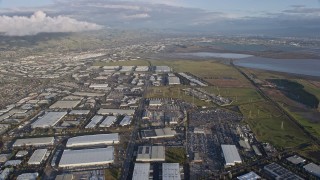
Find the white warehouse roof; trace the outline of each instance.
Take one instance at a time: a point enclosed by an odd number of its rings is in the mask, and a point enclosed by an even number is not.
[[[116,116],[107,116],[104,121],[100,124],[100,127],[110,127],[113,123],[114,125],[114,123],[116,120],[117,119]]]
[[[56,125],[67,113],[68,112],[48,112],[42,117],[38,119],[38,120],[31,124],[32,128],[48,128]]]
[[[103,134],[89,135],[73,137],[69,139],[66,145],[68,147],[87,146],[91,146],[103,144],[115,144],[119,143],[119,137],[118,133],[114,133],[110,134]]]
[[[30,146],[40,146],[49,145],[53,145],[54,141],[54,137],[44,137],[40,138],[33,138],[21,139],[17,139],[13,145],[13,147]]]
[[[120,123],[120,126],[123,126],[130,125],[132,119],[133,118],[129,116],[125,116]]]
[[[162,179],[165,180],[181,180],[180,167],[179,163],[163,163],[162,166]]]
[[[111,114],[118,115],[116,114],[123,115],[134,115],[135,111],[136,110],[128,109],[100,109],[98,112],[98,114],[105,115]]]
[[[165,150],[164,146],[139,146],[138,149],[136,161],[142,161],[146,162],[157,161],[165,161]]]
[[[58,101],[52,105],[51,104],[50,109],[71,109],[77,106],[81,101],[79,100],[61,100],[59,101]]]
[[[149,180],[150,172],[150,163],[135,163],[132,179],[133,180]]]
[[[105,148],[88,149],[74,150],[64,150],[59,165],[59,167],[64,168],[69,167],[73,167],[90,166],[105,165],[109,163],[113,163],[114,159],[114,148],[112,147],[109,147]]]
[[[36,180],[39,175],[37,172],[35,173],[25,173],[18,176],[16,180]]]
[[[44,159],[47,152],[47,149],[37,149],[37,151],[36,149],[30,158],[28,162],[28,164],[33,165],[40,165],[41,163]]]
[[[102,121],[104,117],[103,116],[95,115],[91,120],[86,126],[85,128],[94,128],[98,123]]]
[[[228,166],[232,165],[231,166],[235,165],[235,163],[242,163],[242,161],[239,154],[237,149],[235,145],[221,145],[221,146],[223,153],[226,163],[227,167]]]

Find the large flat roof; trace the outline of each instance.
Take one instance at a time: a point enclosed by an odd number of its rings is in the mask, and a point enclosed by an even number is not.
[[[172,128],[164,128],[162,129],[156,129],[146,130],[142,130],[141,133],[143,139],[147,139],[152,138],[150,139],[161,138],[174,137],[176,135],[176,131],[171,129]]]
[[[107,116],[103,122],[102,120],[102,124],[101,122],[100,127],[109,127],[113,124],[115,123],[113,122],[116,122],[117,117],[115,116]]]
[[[130,125],[132,119],[133,118],[129,116],[125,116],[120,123],[120,126],[123,126]]]
[[[38,146],[49,145],[53,145],[54,141],[54,137],[44,137],[40,138],[33,138],[21,139],[17,139],[13,145],[13,147],[30,146]]]
[[[125,115],[134,115],[135,111],[136,110],[128,109],[99,109],[98,114],[105,115],[111,114],[118,115],[116,114]]]
[[[33,123],[31,124],[32,128],[48,128],[54,126],[66,115],[67,115],[67,112],[48,112],[43,116]]]
[[[34,152],[28,161],[28,164],[34,165],[38,165],[41,164],[41,163],[43,160],[47,152],[47,149],[38,149],[34,151]]]
[[[59,167],[63,168],[68,167],[73,167],[90,166],[105,165],[111,163],[113,163],[114,159],[114,148],[110,146],[111,147],[103,148],[90,149],[72,150],[64,150],[59,165]]]
[[[165,150],[164,146],[139,146],[138,149],[136,161],[149,161],[147,162],[154,161],[165,161]]]
[[[242,180],[257,180],[262,178],[254,172],[252,171],[248,173],[237,177],[237,179]]]
[[[98,123],[102,121],[104,117],[99,115],[95,115],[92,119],[91,117],[91,121],[87,124],[85,128],[94,128]]]
[[[165,180],[181,180],[180,166],[179,163],[163,163],[162,166],[162,179]]]
[[[88,135],[73,137],[69,139],[66,146],[68,147],[87,146],[91,146],[103,144],[115,144],[119,143],[119,134],[117,133],[114,133],[110,134],[104,134]]]
[[[310,163],[302,167],[305,169],[305,170],[314,175],[320,178],[320,166],[317,165],[313,163]]]
[[[226,163],[226,165],[235,165],[235,163],[242,163],[242,161],[239,154],[237,149],[235,145],[221,145],[221,146],[224,156]]]
[[[135,163],[132,179],[133,180],[149,180],[150,174],[150,163]]]
[[[64,101],[60,100],[62,101],[58,101],[49,107],[51,108],[49,109],[71,109],[77,106],[81,101],[79,100],[62,100]]]
[[[285,168],[276,163],[272,163],[265,166],[264,165],[264,170],[268,172],[268,173],[272,175],[272,178],[277,179],[282,179],[299,180],[303,180],[303,178],[302,178]]]

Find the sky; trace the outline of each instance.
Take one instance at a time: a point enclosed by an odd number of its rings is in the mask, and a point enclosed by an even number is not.
[[[317,31],[320,32],[320,0],[211,0],[0,0],[0,23],[10,24],[6,27],[0,25],[0,33],[10,35],[32,35],[40,32],[47,31],[53,32],[57,31],[62,32],[66,31],[71,32],[100,29],[104,27],[125,28],[145,28],[187,30],[194,31],[232,32],[236,30],[238,33],[251,32],[264,33],[271,32],[306,33],[312,33],[317,35]],[[49,27],[54,27],[58,22],[59,28],[40,28],[45,24]],[[25,34],[22,29],[27,27]]]

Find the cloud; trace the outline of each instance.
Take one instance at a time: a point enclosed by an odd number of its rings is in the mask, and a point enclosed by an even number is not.
[[[145,13],[141,13],[139,14],[127,15],[123,16],[123,19],[129,20],[136,19],[143,19],[151,17],[149,14]]]
[[[37,11],[29,17],[27,16],[12,16],[14,17],[6,16],[0,16],[0,33],[4,33],[5,35],[12,36],[16,36],[35,35],[42,32],[76,32],[94,30],[98,30],[102,28],[102,26],[96,24],[83,21],[79,21],[75,19],[64,16],[50,17],[46,15],[43,11]]]

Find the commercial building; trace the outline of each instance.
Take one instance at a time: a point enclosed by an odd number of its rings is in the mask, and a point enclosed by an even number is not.
[[[135,70],[135,71],[140,72],[145,72],[149,71],[149,67],[147,66],[137,66]]]
[[[111,86],[110,88],[108,84],[92,84],[88,87],[98,90],[111,90]]]
[[[254,172],[253,173],[252,171],[248,173],[241,176],[238,176],[237,179],[242,180],[257,180],[262,178]]]
[[[66,114],[67,116],[67,112],[48,112],[43,116],[33,123],[31,125],[32,128],[49,128],[55,126]]]
[[[49,109],[72,109],[76,107],[81,101],[79,100],[60,100],[62,101],[58,101],[49,107],[51,108]]]
[[[22,161],[20,160],[11,160],[7,161],[4,165],[5,167],[8,166],[12,166],[12,167],[21,165]]]
[[[228,166],[233,166],[237,163],[242,163],[242,161],[239,154],[237,149],[235,145],[221,145],[221,146],[225,160],[225,165]]]
[[[110,134],[104,134],[88,135],[73,137],[69,139],[66,145],[69,149],[71,147],[88,146],[105,145],[118,144],[119,142],[119,134],[117,133],[114,133]]]
[[[117,115],[134,115],[135,111],[136,110],[128,109],[100,109],[98,112],[98,114],[103,115],[112,115],[110,114]]]
[[[170,76],[169,75],[168,80],[169,85],[180,85],[181,83],[179,77],[174,76]]]
[[[132,121],[132,117],[130,116],[125,116],[121,121],[119,125],[122,126],[130,125],[131,121]]]
[[[93,166],[106,165],[114,162],[114,149],[111,145],[110,147],[104,148],[89,149],[73,150],[64,150],[59,165],[60,168],[73,168],[87,166]]]
[[[88,115],[90,112],[90,110],[73,110],[68,114],[71,115]]]
[[[36,180],[39,175],[37,172],[35,173],[25,173],[18,176],[16,180]]]
[[[98,126],[103,127],[109,127],[115,123],[117,119],[117,117],[115,116],[107,116],[103,122],[102,120],[102,123]]]
[[[296,165],[299,164],[303,164],[306,160],[300,157],[301,156],[293,155],[295,156],[288,157],[287,160],[288,161]]]
[[[171,72],[171,68],[167,66],[156,66],[155,69],[156,72],[161,73],[166,73]]]
[[[153,99],[149,100],[149,106],[162,106],[162,101],[159,99]]]
[[[46,155],[47,151],[47,149],[37,149],[37,151],[36,149],[30,158],[28,162],[29,165],[40,165],[44,159]]]
[[[102,121],[104,117],[103,116],[95,115],[91,120],[86,126],[85,128],[95,128],[97,124],[101,122]]]
[[[132,180],[148,180],[152,178],[150,175],[150,174],[152,171],[150,169],[150,163],[135,163],[133,174],[132,176]]]
[[[163,163],[162,166],[162,179],[165,180],[181,180],[180,166],[179,163]]]
[[[310,163],[302,167],[305,169],[305,170],[311,174],[312,174],[317,177],[320,178],[320,166],[313,163]]]
[[[33,138],[21,139],[17,139],[13,145],[13,147],[31,146],[44,146],[53,145],[54,143],[54,137],[43,137],[41,138]]]
[[[264,166],[264,170],[272,179],[290,180],[303,180],[303,178],[302,178],[290,171],[276,163],[271,163],[271,164]]]
[[[138,149],[136,161],[147,162],[161,161],[165,161],[165,150],[164,146],[139,146]]]
[[[174,137],[176,135],[176,131],[171,129],[172,128],[164,128],[160,129],[156,129],[144,130],[141,131],[141,135],[142,139],[152,139],[163,138],[167,138]]]

